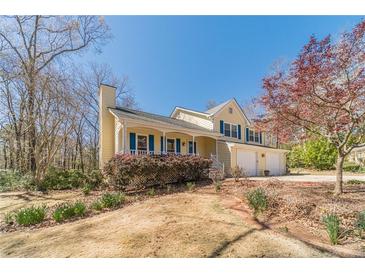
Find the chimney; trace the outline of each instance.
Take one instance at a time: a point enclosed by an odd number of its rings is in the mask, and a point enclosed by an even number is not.
[[[116,108],[116,87],[104,84],[101,84],[99,90],[99,168],[102,169],[105,163],[114,156],[115,152],[114,137],[115,139],[115,117],[110,113],[108,108]]]

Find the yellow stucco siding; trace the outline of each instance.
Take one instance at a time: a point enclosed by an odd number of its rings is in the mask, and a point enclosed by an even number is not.
[[[115,132],[115,123],[114,116],[109,112],[108,107],[115,107],[115,89],[116,88],[104,85],[100,85],[99,104],[99,125],[100,129],[99,140],[99,167],[103,168],[104,164],[114,155],[115,143],[115,138],[114,140]]]
[[[234,102],[235,101],[231,101],[220,110],[214,117],[214,130],[218,132],[220,131],[220,120],[222,120],[227,123],[236,124],[240,124],[242,129],[242,139],[240,140],[244,140],[244,129],[247,125],[247,121],[246,120],[237,106]],[[229,108],[232,108],[232,113],[229,112]]]

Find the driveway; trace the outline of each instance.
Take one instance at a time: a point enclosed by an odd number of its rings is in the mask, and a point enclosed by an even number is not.
[[[321,175],[301,174],[294,174],[290,175],[279,176],[261,177],[255,177],[251,179],[260,180],[269,180],[274,178],[277,179],[284,181],[295,182],[335,182],[336,180],[336,176],[334,175]],[[353,180],[351,179],[364,180],[365,182],[365,175],[344,175],[344,181]]]

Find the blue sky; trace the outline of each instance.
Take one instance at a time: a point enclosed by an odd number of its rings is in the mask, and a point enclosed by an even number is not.
[[[114,37],[107,45],[103,47],[101,55],[87,54],[86,58],[97,62],[110,64],[115,72],[121,75],[128,75],[138,103],[143,110],[160,114],[169,115],[175,105],[203,111],[208,100],[214,98],[218,103],[234,97],[240,102],[246,102],[261,92],[261,79],[270,72],[273,63],[280,59],[290,61],[296,56],[311,34],[321,37],[330,33],[335,35],[359,22],[362,17],[336,16],[210,16],[111,16],[105,19],[111,28]]]

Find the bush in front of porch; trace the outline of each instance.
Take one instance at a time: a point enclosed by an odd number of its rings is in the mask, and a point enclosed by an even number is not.
[[[149,186],[158,184],[163,185],[169,183],[189,181],[196,181],[202,179],[207,178],[212,161],[203,157],[195,155],[140,155],[118,154],[108,161],[103,170],[103,173],[106,179],[106,183],[120,190],[135,189],[142,189]]]

